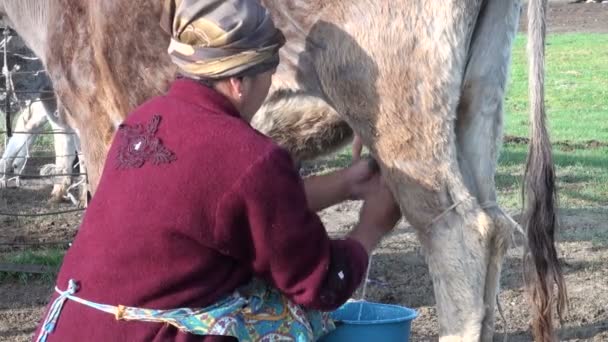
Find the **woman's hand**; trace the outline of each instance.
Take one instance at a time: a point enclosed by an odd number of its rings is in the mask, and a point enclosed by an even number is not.
[[[346,169],[344,171],[348,188],[348,199],[355,200],[360,200],[364,199],[373,186],[374,179],[379,175],[379,169],[375,161],[370,158],[365,158],[356,162]]]
[[[388,187],[381,178],[380,175],[376,175],[369,181],[367,190],[365,194],[363,206],[361,207],[359,215],[359,222],[350,233],[349,236],[360,242],[370,256],[374,249],[384,236],[392,231],[401,217],[400,209]]]
[[[363,225],[372,227],[383,235],[390,232],[394,227],[401,217],[400,209],[390,190],[381,177],[377,174],[370,182],[368,191],[363,199],[364,203],[360,211],[359,219],[359,223]]]
[[[349,199],[354,200],[366,200],[370,197],[373,202],[376,197],[383,203],[382,199],[383,195],[377,192],[381,191],[388,191],[385,185],[380,183],[380,174],[378,165],[372,158],[361,158],[361,154],[362,146],[359,138],[355,137],[353,144],[353,163],[348,167],[328,174],[308,177],[304,181],[304,186],[309,206],[310,209],[316,212]]]
[[[379,174],[379,168],[375,160],[368,158],[361,159],[362,143],[359,137],[355,136],[352,147],[352,157],[353,163],[343,171],[346,179],[348,190],[348,197],[352,200],[362,200],[370,190],[370,186],[372,186],[373,178]]]
[[[401,217],[401,213],[398,205],[394,199],[389,187],[383,182],[377,163],[372,159],[365,159],[361,160],[360,156],[361,152],[361,145],[360,140],[356,136],[353,145],[353,158],[354,162],[352,166],[345,170],[350,188],[351,198],[365,200],[360,211],[359,222],[350,234],[351,237],[359,241],[370,254],[382,238],[382,237],[392,230]]]

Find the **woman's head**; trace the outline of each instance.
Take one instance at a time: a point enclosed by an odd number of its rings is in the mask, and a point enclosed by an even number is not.
[[[216,89],[228,97],[246,119],[250,119],[261,105],[268,92],[271,77],[279,62],[278,51],[285,41],[281,31],[275,27],[268,11],[256,0],[166,0],[165,10],[163,14],[162,25],[172,36],[168,54],[184,76],[212,83]]]

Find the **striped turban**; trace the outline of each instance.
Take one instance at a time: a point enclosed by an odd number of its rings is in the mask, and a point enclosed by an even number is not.
[[[218,79],[235,76],[251,75],[273,69],[279,64],[278,51],[285,42],[282,32],[275,27],[268,11],[256,0],[166,0],[160,24],[172,37],[168,50],[170,57],[184,75],[198,79]]]

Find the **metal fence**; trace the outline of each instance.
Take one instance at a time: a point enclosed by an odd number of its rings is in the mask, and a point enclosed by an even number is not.
[[[73,192],[88,179],[86,173],[72,173],[28,174],[24,173],[28,161],[38,159],[45,159],[63,157],[71,157],[78,158],[78,163],[82,162],[82,157],[78,152],[66,155],[58,155],[53,151],[38,151],[34,154],[29,147],[31,139],[35,139],[39,136],[74,135],[75,133],[67,131],[50,129],[24,130],[13,130],[13,114],[19,111],[31,110],[31,106],[38,102],[54,100],[55,95],[52,90],[38,89],[19,89],[14,85],[13,77],[26,75],[33,78],[46,77],[45,69],[21,71],[20,69],[12,70],[9,65],[9,57],[19,58],[25,61],[36,61],[37,57],[31,57],[8,49],[9,41],[19,37],[11,30],[4,27],[0,47],[3,58],[2,74],[0,78],[0,83],[5,87],[0,89],[0,95],[4,95],[3,102],[0,107],[4,112],[4,130],[0,130],[0,134],[3,138],[4,147],[3,152],[7,151],[10,140],[21,135],[26,135],[24,143],[20,148],[20,154],[11,156],[11,161],[19,161],[19,169],[15,170],[5,161],[0,169],[0,181],[4,187],[10,187],[13,181],[16,187],[21,187],[21,182],[30,179],[48,179],[53,180],[59,177],[81,177],[78,181],[70,185],[66,196],[75,205],[80,202]],[[47,210],[36,212],[10,212],[0,210],[0,216],[17,217],[34,217],[56,215],[81,211],[85,209],[77,207],[72,209],[51,211]]]

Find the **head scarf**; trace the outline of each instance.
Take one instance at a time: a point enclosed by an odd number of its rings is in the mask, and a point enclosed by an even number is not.
[[[162,27],[171,34],[171,41],[168,51],[172,60],[184,75],[199,79],[219,79],[228,77],[249,75],[269,70],[277,66],[279,62],[278,51],[285,41],[283,34],[275,27],[268,11],[256,0],[166,0],[161,22]]]

